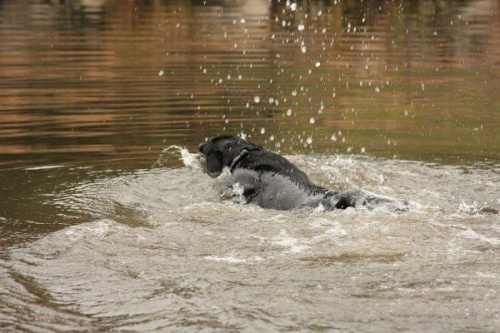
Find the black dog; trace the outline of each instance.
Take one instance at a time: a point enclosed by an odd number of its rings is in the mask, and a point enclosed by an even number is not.
[[[280,155],[266,150],[260,146],[236,136],[229,136],[225,135],[213,139],[200,145],[199,150],[205,157],[205,170],[210,177],[215,178],[221,175],[224,167],[228,167],[231,173],[229,179],[224,186],[224,192],[233,196],[242,195],[245,203],[255,203],[264,208],[268,208],[284,210],[303,207],[318,207],[321,203],[327,210],[338,209],[344,209],[348,207],[365,206],[371,208],[376,205],[387,204],[392,205],[399,210],[405,210],[408,205],[407,202],[380,196],[358,190],[349,190],[341,192],[332,191],[312,183],[306,174]]]

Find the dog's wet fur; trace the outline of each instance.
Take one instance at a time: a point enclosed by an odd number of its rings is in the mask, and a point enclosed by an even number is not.
[[[406,210],[409,204],[405,201],[390,198],[359,190],[333,191],[315,184],[310,181],[307,175],[286,159],[278,154],[266,150],[261,146],[236,136],[223,135],[215,138],[200,145],[199,150],[205,157],[205,170],[208,175],[213,178],[220,176],[224,168],[229,168],[231,174],[222,187],[225,195],[242,195],[244,203],[254,203],[264,208],[283,210],[306,207],[317,207],[321,205],[327,210],[340,209],[362,206],[370,208],[380,205],[388,205],[398,210]]]

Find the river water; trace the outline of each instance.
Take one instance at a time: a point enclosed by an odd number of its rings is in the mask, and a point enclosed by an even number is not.
[[[258,0],[236,1],[31,1],[0,1],[0,330],[45,332],[86,331],[331,331],[498,332],[500,328],[500,100],[500,7],[498,1],[276,1]],[[193,155],[199,143],[218,134],[240,134],[286,156],[320,185],[334,189],[359,188],[410,201],[409,211],[351,209],[327,212],[316,209],[276,211],[219,199],[219,182],[204,174]]]

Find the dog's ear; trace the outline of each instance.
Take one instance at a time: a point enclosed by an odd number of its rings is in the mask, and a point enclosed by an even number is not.
[[[217,178],[222,172],[223,168],[222,155],[220,152],[216,151],[215,152],[211,152],[206,155],[206,170],[208,175],[213,178]]]

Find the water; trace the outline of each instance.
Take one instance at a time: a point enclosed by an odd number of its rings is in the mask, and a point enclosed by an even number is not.
[[[500,214],[500,179],[499,114],[500,7],[496,1],[358,3],[353,1],[303,2],[284,1],[192,2],[82,0],[78,1],[0,1],[0,328],[9,331],[198,331],[452,331],[495,332],[500,329]],[[275,211],[219,199],[218,182],[203,174],[193,152],[205,138],[224,133],[239,133],[285,155],[320,185],[334,189],[358,188],[411,201],[409,212],[355,209],[327,212],[316,210]]]
[[[12,246],[3,267],[1,283],[4,294],[0,319],[10,328],[41,330],[85,330],[94,329],[153,330],[172,329],[189,331],[203,329],[218,331],[306,330],[330,329],[366,331],[395,330],[459,330],[496,331],[500,324],[499,294],[500,284],[500,232],[499,215],[480,212],[482,205],[499,206],[500,181],[497,169],[491,171],[369,158],[292,156],[292,161],[309,172],[323,186],[360,187],[382,194],[410,199],[412,206],[410,212],[396,213],[386,210],[353,210],[326,212],[310,209],[282,212],[218,200],[217,185],[197,168],[162,168],[110,175],[103,173],[68,190],[61,191],[47,200],[66,216],[87,215],[86,222],[62,228],[21,246]],[[43,177],[47,170],[34,170],[33,177]]]

